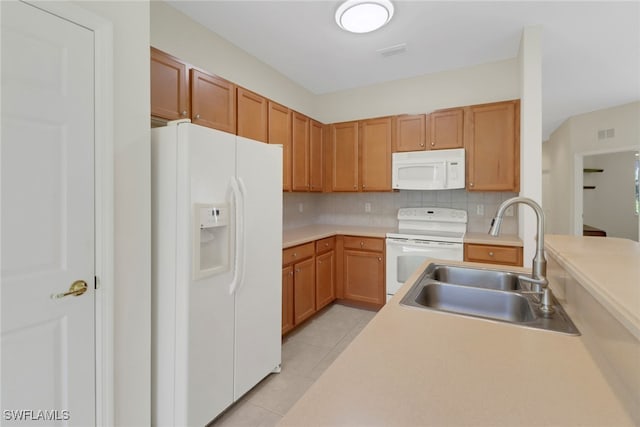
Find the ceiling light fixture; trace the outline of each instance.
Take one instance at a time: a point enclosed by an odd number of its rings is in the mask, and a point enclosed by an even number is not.
[[[339,6],[335,15],[335,19],[338,25],[345,30],[355,33],[367,33],[378,29],[388,23],[392,17],[394,12],[393,4],[388,0],[347,0]]]

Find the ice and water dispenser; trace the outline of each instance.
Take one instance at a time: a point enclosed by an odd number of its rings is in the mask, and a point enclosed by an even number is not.
[[[198,279],[223,272],[227,270],[229,265],[229,253],[230,249],[229,238],[229,213],[227,204],[219,203],[221,204],[196,204],[195,207],[193,250],[193,273],[194,279]]]

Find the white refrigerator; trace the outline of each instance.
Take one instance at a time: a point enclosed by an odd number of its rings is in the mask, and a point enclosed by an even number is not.
[[[189,123],[180,122],[151,130],[152,167],[152,425],[183,426],[204,426],[270,373],[279,371],[281,360],[281,264],[282,242],[282,147],[255,141]]]

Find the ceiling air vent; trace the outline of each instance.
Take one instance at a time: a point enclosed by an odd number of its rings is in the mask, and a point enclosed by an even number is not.
[[[384,57],[388,57],[406,52],[407,50],[406,43],[402,43],[396,45],[376,50],[376,52],[380,54]]]

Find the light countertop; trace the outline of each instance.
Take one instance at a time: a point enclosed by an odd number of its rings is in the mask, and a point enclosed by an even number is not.
[[[396,229],[392,227],[372,227],[317,224],[308,226],[286,230],[283,233],[283,248],[285,248],[336,235],[352,235],[366,237],[370,237],[385,238],[387,232],[392,232]]]
[[[625,239],[615,238],[591,237],[560,235],[545,235],[545,250],[567,271],[601,304],[640,341],[640,243]]]
[[[317,224],[304,227],[284,230],[283,235],[283,248],[286,248],[335,235],[352,235],[366,237],[386,238],[386,233],[397,231],[395,227],[369,227],[337,225],[327,225]],[[490,245],[523,246],[522,241],[517,235],[501,235],[497,237],[493,237],[485,233],[465,233],[464,243],[486,244]]]
[[[634,424],[588,351],[583,338],[545,331],[527,329],[507,324],[400,306],[399,302],[419,276],[418,271],[381,310],[360,334],[280,421],[279,426],[480,426],[566,426],[581,425],[604,426],[626,426]]]

